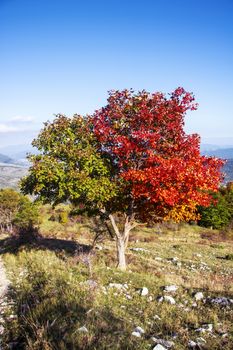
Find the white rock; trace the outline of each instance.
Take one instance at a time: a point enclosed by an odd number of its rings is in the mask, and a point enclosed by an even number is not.
[[[165,299],[163,300],[171,304],[176,304],[176,302],[174,298],[170,296],[165,295],[163,298]]]
[[[3,334],[5,329],[3,325],[0,325],[0,335],[2,335]]]
[[[164,339],[152,337],[151,339],[156,343],[161,345],[168,349],[173,347],[175,344],[174,342],[165,340]]]
[[[214,304],[225,307],[226,306],[230,305],[231,303],[231,299],[229,299],[225,297],[217,297],[215,298],[211,298],[213,299],[209,298],[208,301],[209,301],[213,304]]]
[[[197,345],[197,343],[191,340],[189,340],[188,345],[190,348],[195,348]]]
[[[202,300],[204,297],[203,293],[201,292],[197,292],[194,296],[195,300],[198,301]]]
[[[196,330],[198,332],[203,333],[208,332],[212,332],[213,330],[213,324],[204,324],[204,325]]]
[[[151,252],[148,250],[140,247],[136,247],[134,248],[130,248],[131,251],[142,252]]]
[[[213,324],[206,324],[205,326],[208,332],[212,332],[213,330]]]
[[[161,319],[158,315],[154,315],[153,318],[158,320],[162,320]]]
[[[162,258],[160,257],[155,257],[155,260],[160,261],[162,261]]]
[[[139,326],[137,326],[134,331],[137,332],[141,333],[139,334],[144,334],[145,332],[143,328]]]
[[[176,262],[180,259],[177,257],[173,257],[172,260],[174,262]]]
[[[228,333],[223,333],[225,334],[222,334],[223,339],[224,338],[228,337]]]
[[[141,333],[139,332],[134,331],[134,332],[131,333],[133,337],[134,336],[140,338],[141,337]]]
[[[125,286],[119,283],[110,283],[109,286],[109,288],[116,288],[114,289],[123,290],[121,289],[125,290],[126,289]]]
[[[160,344],[158,344],[152,349],[155,350],[167,350],[165,347]]]
[[[81,332],[88,333],[88,329],[84,326],[81,327],[77,329],[79,330],[77,331]]]
[[[149,292],[147,287],[143,287],[140,294],[142,295],[140,296],[146,296]]]
[[[166,286],[164,289],[164,291],[169,292],[175,292],[178,288],[178,286],[174,285],[168,285],[170,286]]]
[[[82,283],[85,285],[86,285],[91,288],[95,288],[98,287],[98,283],[94,280],[90,279],[91,280],[88,280]]]
[[[206,329],[202,327],[201,327],[195,330],[197,331],[195,332],[204,333],[206,332]]]

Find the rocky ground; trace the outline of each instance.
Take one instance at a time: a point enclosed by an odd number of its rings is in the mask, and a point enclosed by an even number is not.
[[[11,306],[9,303],[8,297],[7,296],[8,290],[10,283],[6,275],[6,273],[4,265],[1,259],[0,261],[0,350],[1,348],[1,337],[4,333],[5,329],[5,317],[7,317],[9,316],[9,312],[11,308]]]
[[[124,349],[183,350],[187,349],[202,350],[232,350],[233,336],[233,248],[232,241],[211,240],[202,235],[202,229],[185,226],[183,229],[165,234],[159,233],[153,229],[146,229],[133,234],[127,254],[128,270],[124,273],[115,268],[116,263],[114,242],[106,241],[98,245],[92,254],[87,248],[88,241],[83,236],[78,238],[78,242],[83,244],[82,249],[66,250],[65,241],[56,248],[56,239],[48,239],[49,243],[46,248],[46,242],[29,247],[22,247],[13,251],[5,247],[2,251],[9,278],[12,284],[11,293],[14,303],[11,317],[18,316],[13,322],[8,322],[9,330],[4,332],[3,337],[5,344],[16,344],[11,349]]]

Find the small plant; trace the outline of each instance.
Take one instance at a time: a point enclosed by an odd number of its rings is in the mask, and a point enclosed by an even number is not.
[[[82,247],[80,247],[76,250],[74,259],[75,261],[80,263],[87,267],[89,276],[92,277],[93,273],[93,265],[94,251],[92,250],[85,252]]]
[[[230,260],[233,261],[233,253],[231,254],[227,254],[225,257],[226,260]]]
[[[210,247],[216,249],[224,249],[224,246],[220,244],[211,244]]]

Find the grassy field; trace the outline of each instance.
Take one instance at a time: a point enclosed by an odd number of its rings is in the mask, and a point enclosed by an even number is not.
[[[52,223],[42,224],[45,236],[32,244],[21,245],[6,237],[1,240],[1,251],[11,286],[1,321],[5,329],[2,336],[2,349],[28,349],[32,350],[47,349],[170,349],[179,350],[186,349],[233,350],[233,241],[221,239],[218,232],[210,231],[196,226],[182,225],[175,229],[168,227],[162,231],[155,228],[146,228],[133,232],[127,252],[128,269],[125,273],[116,269],[115,242],[107,240],[98,245],[94,250],[90,250],[91,235],[86,226],[80,223],[75,226],[79,230],[75,237],[74,229],[66,227],[66,234],[71,240],[65,240],[62,236],[62,225],[56,222],[52,229]],[[58,236],[54,235],[57,229]]]

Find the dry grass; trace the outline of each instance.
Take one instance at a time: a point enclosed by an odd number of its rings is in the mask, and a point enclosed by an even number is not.
[[[12,283],[12,290],[9,296],[15,301],[14,311],[17,316],[14,322],[6,319],[8,329],[3,336],[4,348],[37,350],[68,349],[153,349],[152,336],[174,341],[174,350],[186,350],[188,341],[197,339],[199,335],[195,329],[206,323],[213,323],[213,333],[200,334],[207,342],[200,349],[218,350],[216,349],[232,350],[233,335],[232,330],[233,316],[232,307],[219,307],[205,302],[205,298],[221,296],[233,298],[233,261],[224,258],[232,252],[232,242],[226,240],[219,242],[201,238],[204,230],[194,226],[182,225],[173,232],[164,230],[156,233],[157,228],[145,228],[134,233],[127,252],[128,271],[122,272],[116,269],[115,242],[106,239],[90,256],[90,251],[83,249],[66,250],[64,238],[66,233],[55,235],[53,240],[45,240],[43,246],[20,247],[17,251],[4,250],[4,258],[9,277]],[[159,297],[163,295],[164,286],[174,284],[178,286],[178,290],[172,294],[176,301],[175,306],[163,302],[158,302]],[[83,245],[91,242],[90,231],[86,231],[87,223],[79,224],[83,229],[83,233],[76,236]],[[146,331],[140,339],[131,335],[136,326],[140,326]],[[120,290],[108,287],[110,283],[127,284],[127,288]],[[198,290],[204,293],[204,300],[195,303],[194,295]],[[138,291],[143,287],[147,287],[150,293],[143,298]],[[83,333],[78,330],[83,326],[87,327],[89,333]],[[137,252],[130,248],[143,247],[145,251]],[[60,239],[56,245],[56,237]],[[67,248],[73,245],[67,243]]]

